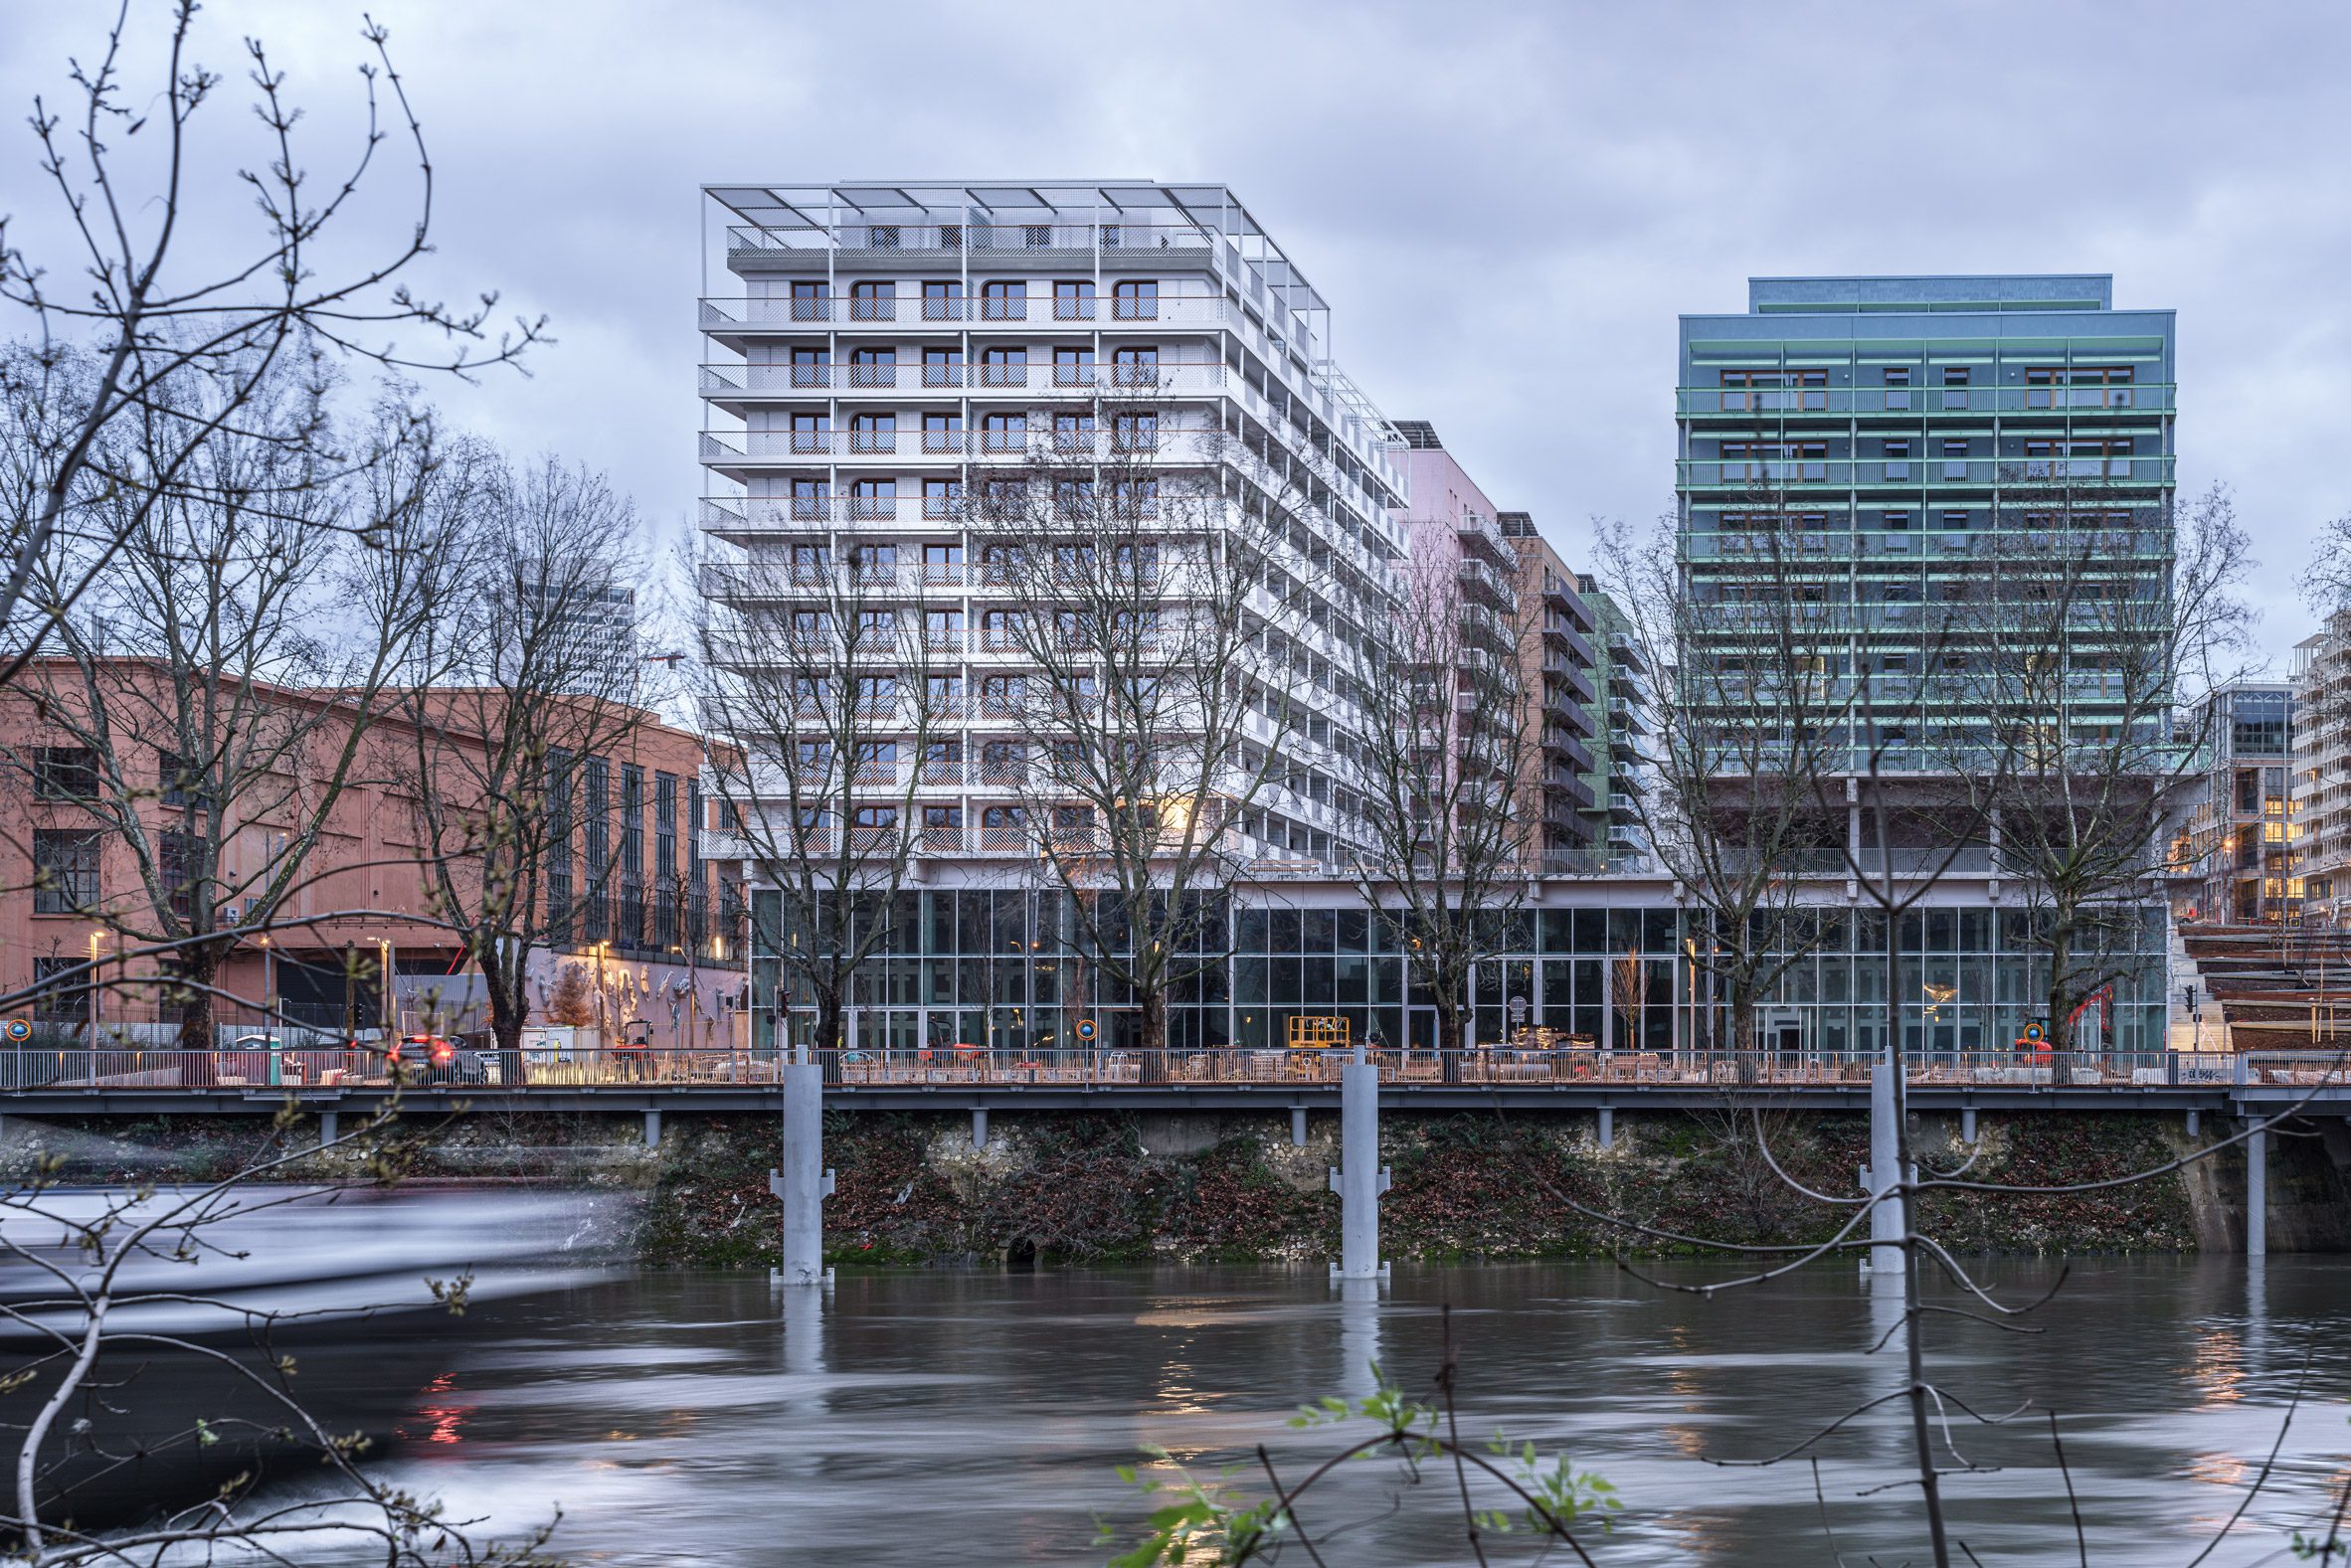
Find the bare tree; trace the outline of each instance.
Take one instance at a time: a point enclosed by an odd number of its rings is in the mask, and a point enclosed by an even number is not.
[[[2005,494],[2000,527],[1980,536],[1969,567],[1974,593],[1960,604],[1948,664],[1975,727],[1945,732],[1945,766],[1990,825],[1996,871],[2018,881],[2031,912],[2052,1049],[2071,1051],[2077,1017],[2134,966],[2143,906],[2163,897],[2163,832],[2182,792],[2202,780],[2213,706],[2200,700],[2240,675],[2251,615],[2238,594],[2250,547],[2226,490],[2217,486],[2187,506],[2115,506],[2107,489],[2053,470]],[[2004,759],[1999,769],[1981,767],[1987,751]],[[2070,468],[2075,459],[2053,458],[2048,469]]]
[[[100,444],[107,467],[131,482],[94,503],[105,547],[63,533],[36,566],[27,603],[51,620],[55,655],[27,665],[10,694],[29,706],[33,743],[0,750],[0,762],[37,795],[57,796],[98,842],[124,848],[137,875],[131,887],[79,902],[93,889],[47,888],[110,931],[118,947],[169,944],[162,994],[178,1007],[182,1048],[209,1052],[214,1044],[214,977],[249,931],[266,931],[295,888],[323,871],[316,854],[334,832],[346,784],[366,776],[366,741],[434,607],[429,587],[451,520],[425,502],[440,445],[427,421],[392,403],[344,443],[325,413],[333,379],[321,359],[306,355],[252,376],[241,362],[200,362],[149,390],[136,418],[111,426]],[[240,401],[238,421],[189,451],[189,428],[213,426],[229,399]],[[364,480],[333,459],[346,443],[375,452]]]
[[[401,728],[387,759],[414,805],[432,915],[459,934],[480,976],[495,1046],[512,1061],[528,1016],[531,958],[542,950],[600,938],[615,865],[579,855],[593,784],[619,750],[651,721],[643,662],[635,654],[629,584],[641,578],[637,516],[601,475],[547,458],[519,471],[476,449],[444,468],[440,505],[466,516],[461,545],[445,557],[438,594],[402,700]]]
[[[1116,998],[1131,997],[1146,1071],[1161,1071],[1171,995],[1213,965],[1224,950],[1223,891],[1243,860],[1242,819],[1268,790],[1286,784],[1293,710],[1277,668],[1307,655],[1294,645],[1312,549],[1276,485],[1254,483],[1223,461],[1235,448],[1216,429],[1163,429],[1153,409],[1106,406],[982,469],[965,501],[982,587],[983,717],[997,708],[1012,728],[980,742],[979,784],[1003,790],[1016,829],[982,818],[983,850],[1001,832],[1035,853],[1033,875],[1067,910],[1066,928],[1048,933]]]
[[[495,294],[459,310],[415,293],[400,280],[430,252],[434,170],[380,26],[365,26],[365,131],[340,172],[322,184],[285,80],[258,39],[243,40],[264,157],[259,165],[217,170],[204,159],[192,128],[224,79],[195,60],[195,0],[175,0],[158,32],[162,69],[151,92],[127,86],[124,62],[147,48],[144,8],[123,0],[92,64],[72,63],[66,105],[36,96],[31,117],[43,176],[58,200],[62,244],[54,257],[30,254],[19,241],[23,225],[0,216],[0,297],[26,309],[36,342],[0,361],[0,397],[63,412],[32,456],[22,499],[0,523],[0,685],[11,683],[165,493],[217,436],[238,430],[282,356],[313,343],[385,367],[463,374],[518,358],[544,335],[544,321],[517,321],[511,332],[489,341]],[[398,136],[414,159],[415,217],[367,261],[322,264],[352,224],[386,141]],[[172,422],[170,449],[143,440],[140,473],[114,472],[103,436],[125,422],[136,424],[193,372],[213,386],[203,419]],[[245,191],[256,219],[241,251],[209,272],[188,264],[186,235],[220,203],[198,200],[234,183]],[[76,535],[79,576],[43,578],[62,531]],[[302,443],[305,434],[279,430],[272,438]],[[119,503],[99,510],[89,503],[111,494]]]
[[[929,611],[924,567],[899,561],[894,547],[856,546],[845,563],[833,561],[828,545],[811,539],[788,558],[771,551],[701,568],[708,597],[699,629],[702,678],[696,704],[715,755],[711,785],[776,900],[754,900],[759,951],[776,955],[796,993],[814,1002],[817,1049],[838,1047],[853,974],[883,941],[914,856],[962,851],[964,826],[951,806],[944,821],[924,820],[924,790],[960,785],[966,761],[949,725],[961,716],[952,674],[962,638],[961,610]]]
[[[1432,996],[1443,1076],[1458,1077],[1462,1051],[1475,1045],[1469,1006],[1474,965],[1507,950],[1507,930],[1532,874],[1534,795],[1527,779],[1535,744],[1528,732],[1532,702],[1524,671],[1528,629],[1514,609],[1463,591],[1452,558],[1439,551],[1416,560],[1401,600],[1365,619],[1348,672],[1361,711],[1361,729],[1350,737],[1367,835],[1348,867],[1359,894],[1388,923],[1415,985]]]
[[[1733,1050],[1755,1049],[1757,1001],[1817,947],[1817,925],[1802,912],[1824,878],[1844,869],[1835,843],[1842,825],[1822,809],[1815,784],[1849,723],[1854,688],[1831,673],[1846,664],[1852,631],[1843,581],[1848,565],[1818,515],[1795,506],[1784,493],[1765,491],[1719,516],[1716,527],[1685,539],[1672,516],[1638,539],[1619,525],[1602,529],[1603,567],[1644,663],[1661,673],[1648,764],[1657,786],[1634,797],[1653,852],[1704,921],[1685,949],[1691,963],[1718,987]],[[1712,559],[1733,569],[1719,580],[1689,564]]]

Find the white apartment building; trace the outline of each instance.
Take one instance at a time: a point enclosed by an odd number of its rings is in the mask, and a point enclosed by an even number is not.
[[[1244,818],[1240,857],[1301,874],[1336,868],[1361,833],[1350,781],[1350,631],[1401,592],[1406,479],[1390,426],[1334,362],[1328,304],[1229,189],[1213,185],[1051,181],[1021,184],[930,182],[705,186],[702,530],[717,547],[701,588],[723,610],[732,596],[788,594],[812,572],[854,570],[867,604],[923,616],[926,682],[953,694],[945,724],[953,739],[863,765],[878,785],[916,775],[923,880],[959,864],[1021,859],[1033,852],[1010,789],[981,765],[993,747],[1051,738],[1019,735],[1023,714],[986,696],[1019,674],[1019,648],[988,631],[1005,597],[983,570],[962,498],[1048,436],[1065,456],[1074,441],[1111,441],[1105,408],[1150,400],[1157,463],[1207,474],[1232,504],[1279,487],[1293,513],[1271,591],[1253,591],[1255,679],[1299,704],[1290,723],[1267,722],[1256,738],[1280,760]]]

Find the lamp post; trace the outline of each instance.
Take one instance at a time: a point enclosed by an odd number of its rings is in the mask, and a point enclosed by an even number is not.
[[[102,989],[98,967],[102,931],[93,931],[90,938],[90,967],[89,971],[90,1001],[89,1013],[90,1047],[93,1053],[99,1048]]]

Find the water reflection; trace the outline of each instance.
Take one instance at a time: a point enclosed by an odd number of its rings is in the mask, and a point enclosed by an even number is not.
[[[1267,1444],[1287,1471],[1329,1440],[1284,1426],[1295,1405],[1326,1393],[1367,1391],[1374,1358],[1409,1392],[1425,1392],[1440,1355],[1444,1305],[1462,1357],[1464,1432],[1510,1431],[1608,1475],[1629,1500],[1605,1563],[1827,1561],[1808,1467],[1723,1471],[1698,1461],[1764,1455],[1903,1380],[1900,1332],[1867,1354],[1900,1309],[1844,1269],[1708,1299],[1629,1286],[1605,1264],[1399,1272],[1384,1296],[1373,1282],[1347,1282],[1335,1300],[1318,1270],[907,1276],[843,1280],[837,1293],[778,1293],[736,1276],[652,1275],[488,1305],[414,1382],[399,1479],[520,1525],[563,1503],[562,1545],[607,1565],[705,1561],[922,1565],[945,1560],[1099,1563],[1091,1515],[1136,1516],[1135,1498],[1111,1473],[1147,1442],[1213,1470]],[[2002,1471],[1947,1481],[1954,1524],[1983,1558],[2031,1556],[2071,1532],[2041,1411],[2059,1409],[2094,1560],[2138,1560],[2151,1542],[2200,1547],[2260,1469],[2315,1328],[2309,1390],[2263,1497],[2210,1563],[2248,1563],[2281,1545],[2280,1527],[2318,1510],[2342,1460],[2351,1368],[2351,1266],[2304,1259],[2271,1259],[2260,1304],[2269,1351],[2258,1354],[2242,1260],[2093,1263],[2077,1274],[2027,1337],[1933,1317],[1927,1339],[1934,1378],[1986,1412],[2035,1401],[2029,1420],[1959,1434],[1968,1457]],[[1922,1559],[1907,1492],[1897,1486],[1910,1468],[1906,1405],[1894,1401],[1819,1449],[1830,1516],[1847,1561]],[[1444,1562],[1462,1555],[1425,1498],[1351,1540],[1350,1564]],[[1388,1474],[1352,1466],[1325,1507],[1363,1518],[1385,1514]],[[1986,1284],[2013,1299],[2047,1288],[2055,1267],[2012,1261],[1986,1269]],[[457,1412],[456,1443],[431,1441],[436,1412]]]

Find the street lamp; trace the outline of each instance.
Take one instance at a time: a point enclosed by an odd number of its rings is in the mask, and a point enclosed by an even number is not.
[[[94,1052],[99,1043],[101,991],[98,967],[100,948],[103,934],[101,930],[93,930],[90,938],[90,965],[89,974],[90,996],[89,1020],[90,1024],[90,1046]]]

